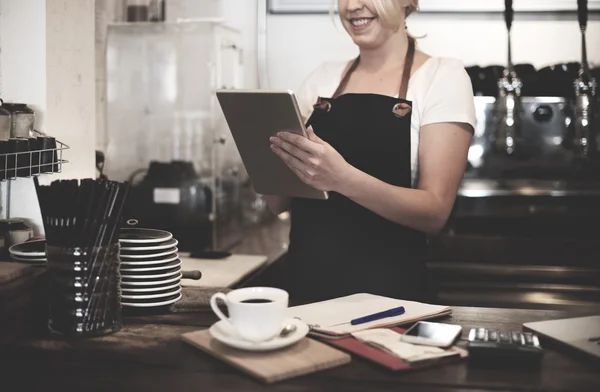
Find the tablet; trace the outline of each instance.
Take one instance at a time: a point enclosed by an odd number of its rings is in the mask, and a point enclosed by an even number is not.
[[[328,199],[328,192],[321,191],[302,182],[292,170],[271,150],[269,138],[281,131],[287,131],[306,136],[306,131],[293,91],[250,90],[218,89],[216,94],[235,143],[255,191],[260,194],[317,199]]]

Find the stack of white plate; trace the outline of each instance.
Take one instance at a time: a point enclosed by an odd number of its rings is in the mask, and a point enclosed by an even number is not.
[[[9,249],[11,259],[18,262],[45,266],[47,262],[46,253],[46,240],[35,240],[11,246]]]
[[[181,263],[178,254],[177,241],[169,232],[160,230],[136,228],[121,229],[119,240],[120,244],[121,274],[121,287],[122,291],[121,302],[123,307],[158,307],[172,304],[180,300],[182,296],[181,280],[182,276]]]

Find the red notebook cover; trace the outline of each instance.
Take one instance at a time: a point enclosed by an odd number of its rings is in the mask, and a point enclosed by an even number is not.
[[[329,339],[323,338],[322,341],[326,343],[374,362],[394,371],[406,371],[430,367],[457,360],[468,357],[468,351],[455,346],[448,348],[448,350],[454,350],[459,352],[460,356],[443,358],[438,360],[418,362],[411,364],[398,357],[378,348],[362,342],[351,336],[340,339]],[[402,334],[407,330],[395,327],[389,329]]]

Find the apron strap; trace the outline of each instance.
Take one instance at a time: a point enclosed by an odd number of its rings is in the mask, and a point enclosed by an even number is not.
[[[408,47],[403,71],[401,84],[398,98],[402,99],[406,99],[411,70],[414,61],[415,47],[415,40],[409,37],[408,42]],[[344,75],[333,95],[333,98],[336,98],[342,93],[346,87],[352,74],[358,66],[360,61],[360,56],[358,56],[352,63],[351,65]]]
[[[415,40],[409,37],[409,43],[405,60],[405,63],[403,71],[402,80],[399,92],[399,96],[397,96],[401,99],[406,99],[406,98],[410,76],[414,60],[415,48]]]
[[[356,69],[358,65],[360,60],[360,56],[358,56],[352,63],[351,65],[344,75],[333,95],[333,98],[337,98],[342,92],[345,89],[352,74]]]

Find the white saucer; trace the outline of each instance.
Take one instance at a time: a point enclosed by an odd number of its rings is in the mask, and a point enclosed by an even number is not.
[[[168,258],[157,260],[149,260],[151,261],[143,260],[121,260],[121,265],[124,266],[133,266],[150,265],[165,264],[174,261],[178,259],[178,254],[174,254],[174,255],[168,257]],[[127,267],[125,268],[129,268],[131,267]]]
[[[164,285],[175,282],[181,280],[182,274],[180,271],[177,276],[163,280],[157,281],[152,280],[152,281],[137,280],[130,281],[132,280],[122,279],[121,284],[123,286],[157,286]]]
[[[172,261],[177,261],[175,264],[171,265],[171,263],[167,263],[163,265],[155,266],[146,266],[131,268],[126,268],[122,267],[120,268],[121,274],[125,274],[132,272],[144,272],[157,271],[178,267],[182,265],[182,264],[181,260],[176,259]]]
[[[166,231],[153,229],[135,228],[124,228],[120,230],[120,235],[119,242],[123,243],[140,244],[149,244],[158,243],[170,240],[173,237],[171,233]]]
[[[288,318],[283,322],[282,327],[292,324],[296,325],[296,331],[284,337],[276,337],[268,341],[256,343],[242,339],[237,334],[228,324],[221,320],[212,325],[209,330],[212,337],[218,341],[229,346],[243,350],[254,351],[267,351],[279,349],[289,346],[296,343],[305,337],[309,333],[309,328],[307,324],[295,318]]]
[[[145,280],[152,279],[169,278],[181,274],[181,267],[171,267],[174,268],[178,268],[175,270],[170,272],[166,272],[154,271],[159,273],[152,274],[153,270],[146,273],[148,274],[138,275],[128,275],[125,273],[121,273],[121,278],[127,280]]]
[[[10,256],[12,257],[12,259],[16,261],[27,262],[43,263],[47,262],[47,258],[42,257],[38,258],[26,257],[20,257],[14,255],[14,254]]]
[[[120,258],[123,260],[125,259],[129,261],[131,260],[138,259],[143,259],[147,261],[147,259],[152,259],[167,256],[178,252],[178,249],[179,248],[175,247],[171,249],[170,250],[159,253],[151,254],[120,254]]]
[[[163,243],[141,246],[131,246],[133,247],[121,246],[119,251],[126,252],[121,254],[139,254],[139,252],[158,251],[174,248],[178,245],[178,241],[175,239],[171,239]]]
[[[135,294],[131,295],[127,294],[122,294],[121,297],[122,299],[131,300],[139,300],[154,299],[168,297],[182,293],[182,289],[183,288],[179,287],[174,290],[169,292],[157,294],[150,294],[146,295],[142,294]]]
[[[138,303],[132,302],[134,303],[122,301],[121,304],[122,306],[133,307],[157,307],[169,305],[175,303],[181,299],[183,294],[179,294],[176,298],[173,299],[160,302],[150,303]]]
[[[131,287],[123,285],[122,284],[121,289],[122,293],[137,293],[154,292],[164,290],[176,289],[180,286],[180,282],[177,282],[173,284],[172,283],[161,286],[155,287],[139,287],[135,286]]]
[[[38,240],[30,241],[14,245],[9,248],[9,253],[14,256],[21,257],[30,258],[34,257],[39,258],[45,258],[47,253],[44,248],[46,240],[44,239],[42,240]],[[32,249],[40,248],[40,247],[44,250],[36,251]]]

